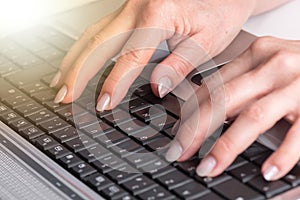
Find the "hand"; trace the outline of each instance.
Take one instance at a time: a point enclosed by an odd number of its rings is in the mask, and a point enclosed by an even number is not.
[[[237,34],[254,9],[254,1],[249,2],[232,0],[228,1],[210,0],[167,0],[163,1],[157,0],[128,0],[123,6],[88,29],[74,45],[63,61],[59,71],[50,85],[61,88],[56,97],[55,102],[69,103],[79,97],[90,79],[98,72],[107,60],[119,53],[119,57],[112,71],[106,80],[99,95],[97,109],[101,111],[114,108],[126,94],[129,87],[146,65],[157,47],[162,41],[167,40],[172,53],[157,66],[152,73],[151,80],[153,92],[160,97],[165,95],[179,84],[190,71],[200,64],[222,51],[233,39]]]
[[[300,96],[298,91],[300,91],[300,41],[290,41],[268,37],[264,37],[258,39],[240,56],[230,63],[221,68],[218,73],[212,75],[205,80],[203,85],[199,89],[196,94],[199,101],[199,109],[188,107],[191,103],[187,101],[183,109],[184,111],[177,134],[167,154],[167,158],[171,161],[176,160],[182,161],[187,159],[193,155],[199,148],[205,137],[213,132],[227,118],[236,118],[232,125],[217,141],[215,145],[207,156],[202,161],[196,170],[199,176],[216,176],[223,172],[234,160],[238,154],[242,153],[248,146],[256,140],[258,136],[266,131],[282,118],[288,119],[292,125],[281,145],[264,163],[261,170],[266,180],[275,180],[280,178],[290,171],[295,164],[299,161],[300,155],[300,147],[299,143],[300,135]]]

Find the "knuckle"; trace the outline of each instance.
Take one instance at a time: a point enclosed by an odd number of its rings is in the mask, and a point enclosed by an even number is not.
[[[88,46],[90,47],[94,47],[99,45],[100,44],[104,42],[104,38],[101,33],[99,33],[95,35],[90,41],[90,42]]]
[[[297,54],[296,56],[294,53],[287,50],[280,50],[275,56],[275,62],[277,63],[277,67],[278,67],[280,71],[280,69],[285,70],[288,68],[294,68],[296,63]]]
[[[230,101],[228,100],[230,95],[228,94],[226,94],[226,90],[224,86],[220,86],[222,87],[218,87],[211,92],[210,96],[211,102],[213,106],[216,105],[218,107],[223,106],[221,107],[225,107],[226,103],[226,101]]]
[[[220,150],[221,151],[225,153],[223,154],[229,155],[233,155],[233,153],[237,155],[237,154],[241,152],[235,153],[238,149],[236,145],[235,144],[232,139],[229,138],[224,135],[225,136],[223,136],[219,138],[217,143],[218,147]]]
[[[254,103],[244,111],[243,111],[241,115],[245,118],[251,122],[256,123],[262,123],[264,121],[265,115],[263,107],[258,103]]]
[[[269,49],[272,44],[273,46],[275,38],[268,36],[264,36],[266,37],[260,37],[253,42],[250,47],[251,50],[254,51],[265,51]]]

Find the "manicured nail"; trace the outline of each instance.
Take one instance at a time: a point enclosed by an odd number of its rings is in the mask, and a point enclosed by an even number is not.
[[[267,168],[263,175],[265,180],[270,181],[276,176],[279,171],[277,167],[275,166],[269,166],[271,167]]]
[[[211,156],[206,156],[208,157],[203,158],[200,164],[197,168],[196,171],[198,175],[202,177],[207,176],[210,174],[216,165],[217,162],[216,162],[215,158]]]
[[[172,141],[171,145],[167,152],[165,157],[167,161],[172,162],[176,161],[181,155],[183,151],[182,147],[181,146],[178,141],[174,140],[175,141]]]
[[[62,72],[58,71],[52,80],[50,84],[50,87],[55,87],[58,83],[60,81],[61,75],[61,73]]]
[[[67,87],[65,84],[59,91],[56,96],[54,100],[54,103],[59,103],[64,100],[65,97],[67,93]]]
[[[105,95],[104,93],[98,102],[96,108],[99,112],[102,112],[107,109],[107,105],[108,106],[110,101],[110,97],[109,94],[105,93]]]
[[[168,93],[170,90],[172,86],[172,83],[170,79],[166,76],[165,76],[163,77],[159,80],[158,90],[159,94],[159,95],[161,98],[168,94]]]

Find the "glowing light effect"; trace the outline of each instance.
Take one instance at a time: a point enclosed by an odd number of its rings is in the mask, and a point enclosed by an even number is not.
[[[43,14],[43,11],[45,11],[45,5],[43,5],[43,0],[0,0],[0,22],[1,26],[3,25],[6,27],[15,27],[24,26],[38,22],[38,21]]]

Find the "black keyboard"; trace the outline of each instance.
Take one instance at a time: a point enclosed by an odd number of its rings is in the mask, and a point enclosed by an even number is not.
[[[297,165],[289,174],[280,180],[272,182],[266,182],[260,173],[260,167],[265,159],[271,154],[271,150],[257,143],[252,145],[236,159],[234,163],[221,175],[217,177],[200,177],[196,175],[195,170],[200,161],[199,157],[196,155],[186,162],[169,164],[165,161],[164,156],[168,145],[174,136],[171,131],[173,126],[180,114],[180,107],[184,102],[171,94],[162,99],[154,96],[147,81],[139,76],[130,89],[128,94],[117,108],[100,113],[95,110],[95,100],[101,88],[102,84],[113,65],[107,68],[102,77],[96,76],[89,83],[83,95],[72,104],[54,104],[53,100],[57,92],[48,86],[66,52],[74,42],[71,38],[49,27],[40,27],[33,30],[28,31],[0,40],[0,120],[6,124],[48,156],[92,189],[107,199],[144,199],[148,200],[163,199],[264,199],[273,197],[299,185],[300,181],[300,169]]]

